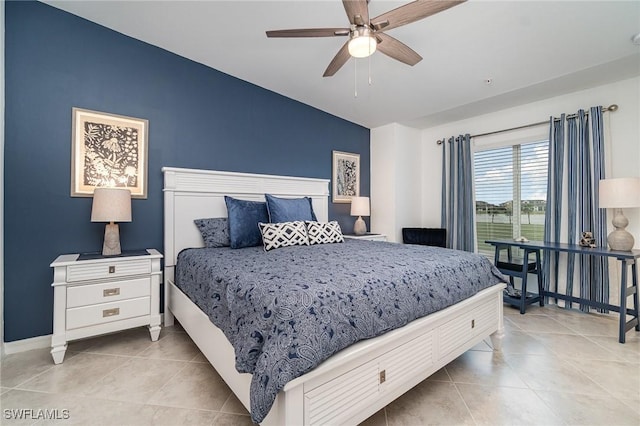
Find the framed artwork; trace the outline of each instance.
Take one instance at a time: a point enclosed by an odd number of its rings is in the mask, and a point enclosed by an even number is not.
[[[148,120],[88,110],[73,108],[71,195],[75,197],[91,197],[95,188],[100,186],[130,188],[132,198],[147,198]]]
[[[358,154],[337,151],[333,151],[333,180],[332,201],[335,203],[350,203],[353,196],[359,196],[360,176],[360,155]]]

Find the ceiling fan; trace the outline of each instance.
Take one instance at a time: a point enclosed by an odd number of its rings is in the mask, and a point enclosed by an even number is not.
[[[349,40],[345,43],[333,59],[325,71],[323,77],[333,76],[347,61],[352,56],[358,58],[368,57],[377,50],[390,57],[404,63],[412,66],[422,60],[421,56],[403,43],[384,32],[419,20],[435,14],[462,3],[467,0],[417,0],[397,8],[371,19],[369,17],[368,4],[369,0],[342,0],[350,24],[349,28],[331,28],[297,29],[266,31],[267,37],[323,37],[348,36]]]

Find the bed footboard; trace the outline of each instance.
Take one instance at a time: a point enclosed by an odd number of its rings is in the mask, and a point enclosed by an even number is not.
[[[500,350],[503,335],[502,296],[503,284],[497,284],[464,301],[381,336],[357,343],[338,353],[308,373],[288,383],[280,393],[263,425],[356,424],[366,419],[478,343],[490,336],[495,350]],[[249,390],[251,375],[236,372],[234,351],[222,332],[210,322],[207,316],[171,282],[167,281],[170,310],[210,362],[243,404],[249,409]]]
[[[287,411],[290,406],[289,392],[296,396],[294,406],[303,408],[295,410],[296,416],[276,417],[266,417],[270,424],[358,424],[394,400],[487,337],[492,336],[499,341],[503,334],[502,301],[503,283],[482,291],[471,298],[379,337],[358,343],[340,352],[310,372],[286,385],[284,391]]]

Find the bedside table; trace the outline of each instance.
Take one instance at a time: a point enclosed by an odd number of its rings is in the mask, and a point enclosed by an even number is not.
[[[152,341],[157,341],[160,332],[159,291],[161,276],[160,260],[164,256],[154,248],[135,252],[125,252],[119,256],[112,256],[69,254],[59,256],[50,266],[54,269],[54,311],[52,345],[51,354],[56,365],[62,363],[67,347],[67,341],[148,325]]]
[[[367,233],[363,235],[347,234],[343,234],[343,237],[347,239],[367,240],[372,241],[387,241],[387,237],[383,234]]]

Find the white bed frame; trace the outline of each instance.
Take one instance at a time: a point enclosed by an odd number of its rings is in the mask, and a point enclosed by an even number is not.
[[[499,283],[466,300],[379,337],[359,342],[339,352],[308,373],[289,382],[279,394],[268,416],[262,424],[287,425],[336,424],[358,424],[490,335],[495,350],[500,350],[503,333],[502,290],[506,285]],[[243,199],[263,201],[265,192],[282,197],[310,196],[319,222],[328,220],[329,180],[174,168],[164,167],[165,300],[164,326],[172,326],[175,317],[243,404],[249,409],[250,374],[241,374],[236,371],[234,350],[223,334],[194,303],[174,285],[174,272],[177,256],[183,248],[204,246],[193,220],[199,218],[228,216],[223,196],[228,195]]]

